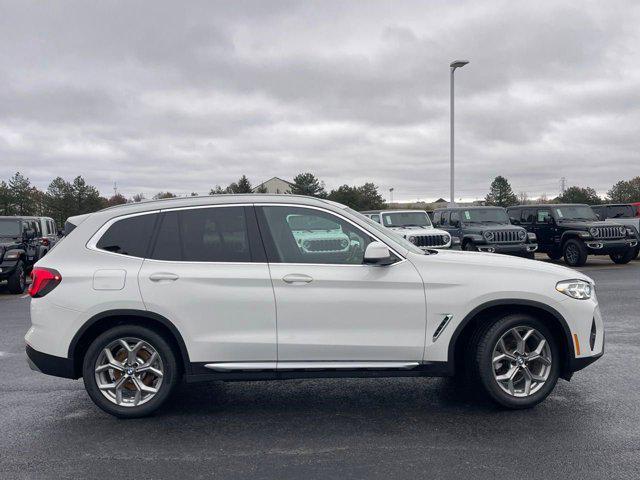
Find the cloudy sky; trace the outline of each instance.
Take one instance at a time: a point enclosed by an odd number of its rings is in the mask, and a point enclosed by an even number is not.
[[[124,195],[162,191],[205,193],[216,184],[226,185],[244,173],[256,184],[274,175],[287,179],[309,170],[325,181],[328,188],[373,180],[385,193],[394,186],[396,199],[448,197],[449,171],[449,62],[457,57],[472,61],[456,74],[456,120],[457,197],[483,197],[496,174],[508,177],[517,193],[557,195],[561,176],[571,185],[591,186],[604,193],[614,182],[640,174],[640,5],[637,1],[561,2],[347,1],[167,2],[37,2],[0,0],[0,178],[6,179],[18,169],[43,189],[55,175],[70,178],[80,175],[109,195],[115,180]]]

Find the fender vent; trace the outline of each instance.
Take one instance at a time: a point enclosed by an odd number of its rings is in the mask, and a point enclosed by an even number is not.
[[[433,335],[433,341],[435,342],[446,327],[452,318],[453,316],[449,314],[445,315],[442,321],[438,326],[435,331]]]

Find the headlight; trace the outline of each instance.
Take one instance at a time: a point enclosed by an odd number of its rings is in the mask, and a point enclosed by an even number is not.
[[[416,242],[416,237],[414,236],[409,236],[408,238],[409,242],[413,243],[414,245]]]
[[[577,280],[567,280],[556,283],[556,290],[572,298],[582,300],[591,298],[592,292],[592,285],[588,282],[581,280],[575,279]]]
[[[538,241],[537,240],[536,234],[532,232],[529,232],[527,233],[529,241],[534,242]]]
[[[486,231],[484,234],[485,239],[489,241],[492,241],[494,238],[494,233],[490,231]]]
[[[526,232],[523,230],[522,230],[518,232],[518,237],[520,240],[524,240],[526,236]]]
[[[9,251],[4,255],[4,259],[7,260],[11,260],[19,258],[20,254],[18,251]]]
[[[589,229],[589,233],[594,237],[598,237],[599,233],[598,229],[594,227],[593,227]]]
[[[460,244],[460,242],[461,242],[459,237],[452,237],[452,243],[455,244]]]
[[[340,242],[341,248],[345,248],[349,245],[349,241],[346,239],[342,239]]]
[[[620,226],[619,229],[620,234],[624,235],[626,232],[626,227],[622,226]]]
[[[635,237],[636,235],[636,231],[634,227],[630,226],[625,228],[628,236]]]

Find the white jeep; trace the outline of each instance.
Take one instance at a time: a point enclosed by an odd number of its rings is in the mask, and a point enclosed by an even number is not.
[[[451,235],[446,231],[434,228],[430,218],[426,212],[422,210],[385,210],[383,211],[375,211],[361,212],[366,216],[386,227],[395,231],[409,241],[423,250],[432,249],[439,249],[450,248],[454,244],[459,244],[459,238],[452,239]]]

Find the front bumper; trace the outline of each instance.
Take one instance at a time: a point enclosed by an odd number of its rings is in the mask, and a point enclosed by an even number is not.
[[[538,249],[538,245],[534,243],[522,243],[518,244],[491,244],[477,245],[478,250],[482,252],[520,255],[534,252]]]
[[[613,253],[618,253],[626,251],[628,249],[638,247],[638,240],[631,238],[625,238],[627,239],[607,240],[601,240],[595,239],[589,240],[585,240],[585,244],[590,254],[601,255],[605,255]]]
[[[18,264],[18,260],[7,260],[0,262],[0,280],[8,279],[14,272]]]
[[[75,379],[80,378],[75,373],[74,363],[72,359],[60,357],[40,352],[34,349],[30,345],[26,345],[26,353],[29,365],[31,369],[45,374],[59,377]]]

